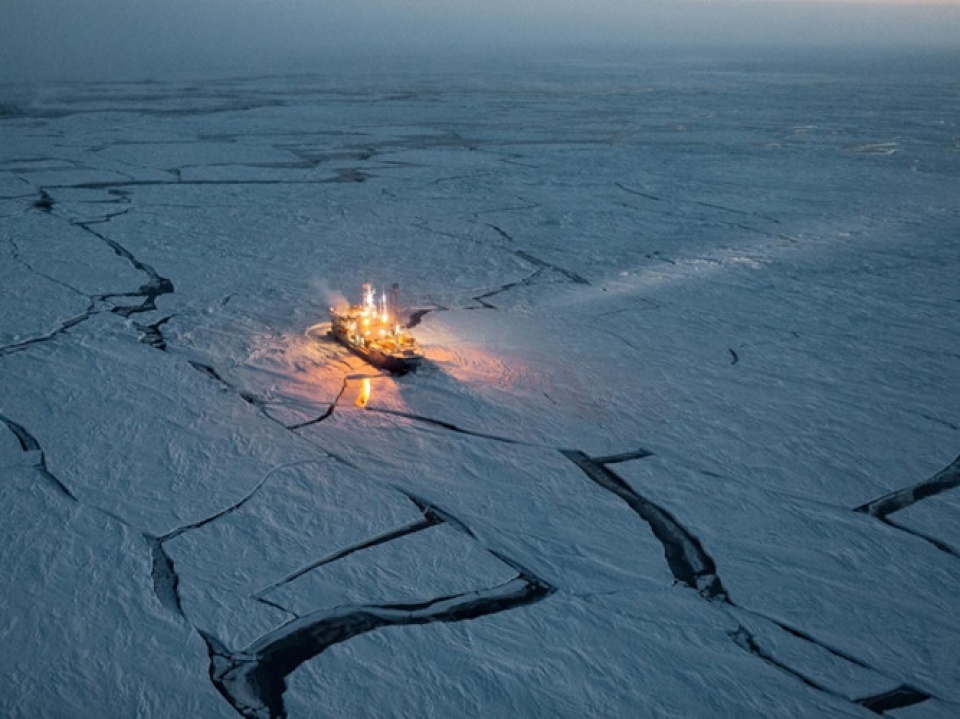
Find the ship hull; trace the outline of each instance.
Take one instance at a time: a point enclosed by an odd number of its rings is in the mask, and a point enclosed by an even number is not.
[[[334,339],[360,358],[377,367],[388,371],[396,375],[402,375],[416,371],[420,365],[422,356],[399,356],[381,351],[374,347],[366,347],[358,345],[335,322],[329,334]]]

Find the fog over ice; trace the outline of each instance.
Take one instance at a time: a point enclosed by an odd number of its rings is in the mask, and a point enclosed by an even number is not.
[[[144,77],[169,71],[203,68],[251,70],[298,67],[311,70],[319,59],[381,56],[400,53],[436,56],[456,50],[516,51],[551,46],[828,46],[852,50],[879,47],[960,48],[960,4],[954,0],[891,3],[791,2],[784,0],[710,0],[667,2],[660,0],[599,0],[589,3],[566,0],[409,0],[154,0],[148,3],[119,0],[3,0],[0,28],[0,81]]]

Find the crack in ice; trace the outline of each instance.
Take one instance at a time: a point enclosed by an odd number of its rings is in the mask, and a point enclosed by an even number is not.
[[[515,578],[495,587],[436,598],[422,602],[347,606],[331,611],[319,611],[298,618],[262,636],[242,651],[232,652],[213,636],[199,629],[207,645],[210,658],[210,677],[217,689],[241,715],[250,719],[280,719],[286,716],[283,698],[286,688],[286,677],[305,662],[314,658],[334,645],[383,627],[466,621],[525,606],[542,600],[553,592],[555,588],[525,570]]]
[[[63,495],[73,502],[78,502],[77,498],[65,484],[49,470],[46,461],[46,456],[42,447],[35,437],[26,430],[23,426],[0,414],[0,422],[4,423],[17,439],[24,453],[38,453],[37,462],[33,465],[41,475]]]
[[[946,543],[921,531],[906,527],[890,519],[889,515],[909,507],[916,503],[960,486],[960,455],[953,462],[931,478],[905,488],[891,492],[879,498],[856,507],[853,511],[870,515],[889,526],[924,540],[941,551],[960,558],[960,551]]]

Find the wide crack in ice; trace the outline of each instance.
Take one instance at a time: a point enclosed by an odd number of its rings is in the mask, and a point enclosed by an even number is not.
[[[348,606],[329,612],[319,612],[295,619],[260,638],[241,651],[232,652],[210,634],[200,631],[207,644],[211,662],[210,675],[215,686],[240,714],[251,719],[280,719],[286,716],[283,700],[287,676],[303,663],[317,656],[333,645],[382,627],[466,621],[517,608],[540,601],[554,591],[551,586],[528,572],[521,572],[517,577],[503,584],[482,590],[435,598],[417,603]]]
[[[890,519],[889,515],[909,507],[918,502],[960,486],[960,455],[952,463],[929,479],[899,490],[894,491],[879,498],[856,507],[854,511],[867,514],[890,526],[923,539],[941,551],[956,557],[960,557],[960,551],[946,543],[917,530],[911,529]]]

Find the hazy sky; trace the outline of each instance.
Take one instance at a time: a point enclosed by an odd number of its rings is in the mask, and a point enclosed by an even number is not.
[[[459,49],[539,47],[545,45],[717,45],[730,44],[868,46],[960,48],[960,0],[626,0],[0,0],[0,79],[49,79],[61,77],[141,76],[200,66],[224,68],[296,62],[303,64],[326,53],[367,55],[400,52],[446,53]]]

